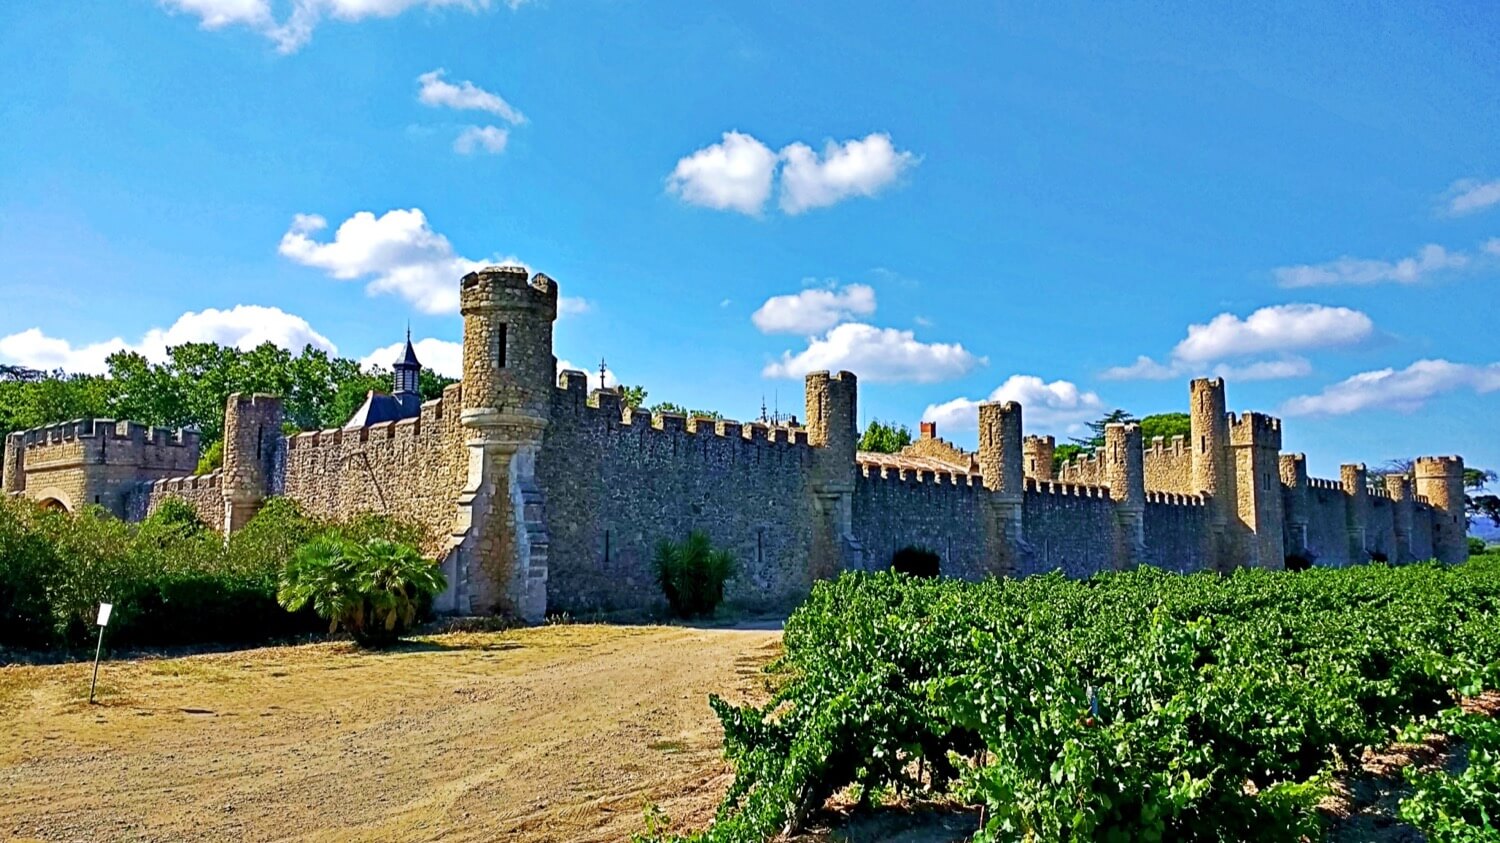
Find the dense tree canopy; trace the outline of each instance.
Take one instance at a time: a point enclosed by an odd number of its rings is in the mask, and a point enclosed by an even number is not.
[[[859,441],[858,450],[879,453],[897,453],[912,442],[911,430],[904,425],[883,422],[877,419],[871,421]]]
[[[0,433],[80,418],[93,417],[127,419],[153,425],[196,428],[201,433],[205,451],[221,438],[226,398],[234,392],[264,392],[285,398],[288,426],[299,431],[339,426],[353,414],[370,390],[390,391],[390,372],[377,367],[363,371],[355,360],[336,357],[309,345],[296,355],[269,342],[247,351],[211,343],[189,343],[169,349],[166,361],[154,363],[137,352],[121,351],[108,357],[106,375],[71,375],[62,371],[44,372],[12,366],[0,367]],[[435,399],[452,380],[424,370],[419,386],[424,400]]]

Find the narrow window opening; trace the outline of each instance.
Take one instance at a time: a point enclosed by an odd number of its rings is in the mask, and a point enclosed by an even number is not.
[[[757,536],[756,557],[757,565],[763,564],[763,544],[764,528],[757,529]]]
[[[604,560],[607,565],[610,561],[611,555],[610,532],[607,528],[604,534]]]
[[[507,367],[507,345],[508,325],[502,322],[498,327],[496,338],[497,347],[495,356],[501,369]]]
[[[259,460],[262,455],[262,442],[264,431],[264,425],[257,426],[256,449],[256,459]]]

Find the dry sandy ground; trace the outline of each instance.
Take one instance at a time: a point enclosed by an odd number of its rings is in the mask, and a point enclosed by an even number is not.
[[[617,841],[642,828],[643,804],[657,801],[679,829],[704,827],[730,779],[718,749],[721,733],[705,698],[710,690],[736,701],[765,696],[761,667],[779,648],[778,632],[566,625],[497,633],[458,633],[432,637],[394,652],[369,654],[338,643],[104,663],[99,706],[86,704],[89,664],[0,667],[0,840],[292,840]]]

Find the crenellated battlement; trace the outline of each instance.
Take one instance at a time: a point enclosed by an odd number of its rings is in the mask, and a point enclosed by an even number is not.
[[[1335,491],[1341,493],[1345,491],[1341,480],[1334,480],[1309,476],[1307,479],[1308,488],[1316,490]]]
[[[198,432],[182,428],[174,429],[146,425],[131,421],[118,421],[111,419],[80,419],[21,431],[23,444],[27,449],[90,439],[106,439],[160,447],[198,448],[200,439]]]
[[[1111,496],[1108,487],[1100,485],[1074,483],[1063,481],[1044,481],[1026,477],[1024,487],[1025,491],[1037,494],[1110,500]]]
[[[1255,446],[1279,451],[1282,444],[1282,423],[1280,419],[1263,413],[1249,411],[1238,414],[1228,413],[1230,444],[1236,446]]]
[[[1146,495],[1146,504],[1152,504],[1197,507],[1203,507],[1206,503],[1203,496],[1168,492],[1154,491],[1147,490]]]
[[[206,490],[217,490],[222,488],[222,471],[216,470],[209,473],[159,479],[145,484],[151,495],[170,496]]]
[[[1168,439],[1161,436],[1152,437],[1145,451],[1147,458],[1187,458],[1191,456],[1190,447],[1187,436],[1179,434]]]

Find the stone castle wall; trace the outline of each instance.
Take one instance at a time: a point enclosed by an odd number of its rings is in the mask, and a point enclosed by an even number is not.
[[[216,531],[223,532],[225,509],[222,488],[222,472],[215,471],[208,474],[169,478],[141,484],[128,496],[127,508],[127,520],[141,520],[149,516],[167,499],[176,498],[187,502],[203,522]]]
[[[979,477],[962,472],[956,474],[893,468],[867,467],[858,475],[853,496],[853,530],[867,555],[867,567],[878,570],[887,569],[896,551],[914,545],[938,553],[942,574],[975,580],[987,573],[984,524],[985,491]]]
[[[857,379],[853,373],[814,372],[806,377],[806,429],[626,411],[612,389],[588,394],[583,372],[556,373],[550,338],[559,288],[550,278],[510,266],[469,273],[460,283],[465,330],[464,381],[404,420],[282,436],[284,405],[276,395],[234,395],[226,406],[223,470],[195,477],[198,437],[110,421],[75,422],[6,436],[1,490],[74,509],[95,503],[126,518],[143,518],[173,496],[188,502],[207,523],[227,533],[242,527],[271,495],[285,495],[317,517],[341,519],[372,511],[417,523],[427,531],[426,551],[441,560],[451,588],[434,605],[451,612],[506,612],[537,622],[549,612],[638,614],[665,606],[652,562],[657,543],[701,530],[739,564],[725,591],[731,606],[785,610],[804,597],[814,580],[846,570],[884,570],[901,547],[922,546],[938,553],[944,574],[969,578],[1061,571],[1077,578],[1145,563],[1180,572],[1282,566],[1285,555],[1305,552],[1327,567],[1359,563],[1380,552],[1392,561],[1464,559],[1462,461],[1459,457],[1420,458],[1409,475],[1372,484],[1363,465],[1344,465],[1339,482],[1307,477],[1305,456],[1281,453],[1281,423],[1270,415],[1226,413],[1223,380],[1195,379],[1189,388],[1191,436],[1142,443],[1138,425],[1108,425],[1103,447],[1052,471],[1053,438],[1026,435],[1019,403],[984,402],[978,409],[978,450],[970,454],[937,437],[935,423],[923,422],[920,440],[893,456],[857,452]]]
[[[1146,488],[1151,491],[1187,495],[1196,494],[1192,480],[1192,456],[1186,436],[1176,436],[1168,440],[1163,437],[1154,437],[1144,452]]]
[[[446,389],[442,398],[423,403],[419,416],[351,430],[335,429],[296,434],[286,439],[285,460],[279,477],[272,481],[280,493],[298,502],[309,514],[319,518],[340,519],[361,511],[384,514],[422,526],[427,534],[426,552],[435,553],[443,548],[453,527],[455,502],[466,470],[465,432],[459,422],[461,387],[454,384]]]
[[[1027,575],[1060,570],[1069,576],[1085,577],[1114,568],[1115,548],[1115,508],[1105,487],[1064,482],[1036,482],[1028,480],[1025,485],[1023,508],[1023,549],[1017,574]]]
[[[549,538],[547,585],[547,609],[577,614],[664,607],[652,562],[658,541],[682,541],[692,530],[704,530],[716,546],[731,551],[739,571],[726,587],[726,600],[736,605],[757,608],[789,608],[809,589],[808,554],[813,538],[809,496],[813,451],[803,430],[665,415],[654,418],[643,410],[625,414],[614,392],[597,392],[591,407],[582,373],[567,372],[555,393],[536,471],[544,495]]]

